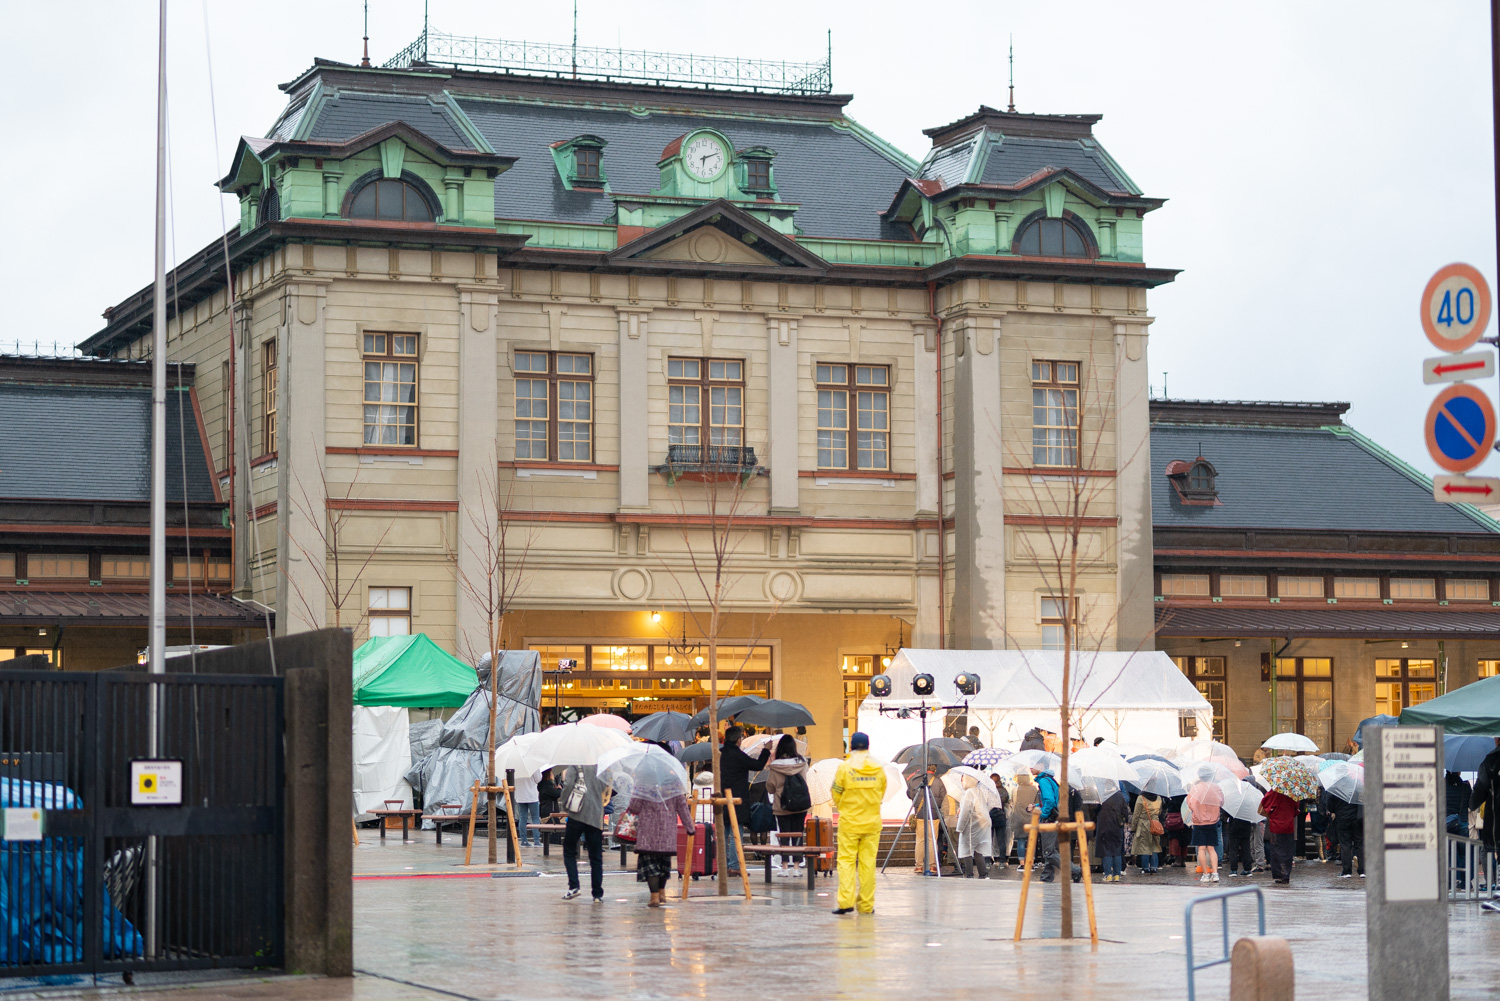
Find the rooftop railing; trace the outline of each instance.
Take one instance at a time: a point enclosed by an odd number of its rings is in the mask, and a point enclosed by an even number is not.
[[[384,68],[401,69],[424,65],[453,66],[578,79],[682,85],[773,93],[811,95],[832,93],[831,56],[821,62],[797,62],[762,60],[503,40],[454,35],[426,28],[415,41],[385,63]]]

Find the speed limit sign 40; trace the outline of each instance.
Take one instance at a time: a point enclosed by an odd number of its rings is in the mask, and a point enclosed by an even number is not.
[[[1433,345],[1446,352],[1458,352],[1466,350],[1476,342],[1486,328],[1491,312],[1490,290],[1482,275],[1468,264],[1453,263],[1437,271],[1427,284],[1421,299],[1421,320],[1425,334]]]

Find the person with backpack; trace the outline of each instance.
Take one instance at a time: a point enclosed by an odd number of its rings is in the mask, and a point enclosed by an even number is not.
[[[770,798],[777,831],[779,844],[804,844],[805,821],[812,804],[807,778],[809,767],[807,759],[799,755],[795,737],[784,733],[776,743],[774,755],[766,771],[766,791]],[[777,868],[798,869],[797,856],[780,856],[780,865],[773,856],[773,863]]]
[[[1040,765],[1031,769],[1037,789],[1037,796],[1033,811],[1039,813],[1041,823],[1055,823],[1059,815],[1059,786],[1056,778]],[[1041,882],[1050,882],[1054,880],[1061,861],[1058,846],[1058,836],[1056,831],[1042,831],[1037,835],[1036,861],[1041,862],[1041,874],[1036,878]]]
[[[992,771],[990,777],[1000,799],[1000,807],[990,807],[988,813],[991,825],[992,864],[1003,870],[1008,852],[1007,823],[1007,811],[1010,805],[1010,797],[1009,792],[1000,774]]]

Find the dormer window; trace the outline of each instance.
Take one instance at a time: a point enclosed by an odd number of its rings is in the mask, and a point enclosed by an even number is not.
[[[1215,506],[1223,503],[1218,499],[1216,483],[1217,469],[1205,458],[1200,456],[1192,461],[1174,460],[1167,465],[1166,474],[1179,500],[1185,505],[1200,506]]]
[[[1023,221],[1013,244],[1013,253],[1024,256],[1063,258],[1091,258],[1096,256],[1096,249],[1087,231],[1067,211],[1062,218],[1036,218],[1030,221]]]
[[[570,190],[574,188],[598,189],[604,187],[607,181],[603,161],[603,150],[607,144],[604,139],[593,135],[581,135],[571,139],[552,144],[551,150],[558,170],[565,187]]]
[[[405,172],[398,178],[386,178],[377,170],[356,181],[345,198],[344,218],[373,220],[432,223],[437,217],[436,198],[415,176]]]
[[[773,150],[763,147],[756,147],[737,151],[735,158],[739,169],[737,178],[742,191],[748,194],[767,196],[775,194],[775,187],[773,178],[772,163],[775,154]]]

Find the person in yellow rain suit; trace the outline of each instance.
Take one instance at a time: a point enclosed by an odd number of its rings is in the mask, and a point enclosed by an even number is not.
[[[850,736],[850,754],[837,770],[832,785],[832,800],[839,817],[837,841],[837,851],[839,876],[836,915],[846,914],[855,909],[857,885],[859,913],[874,913],[875,864],[882,827],[881,806],[886,790],[886,775],[881,763],[869,756],[869,737],[861,731]]]

